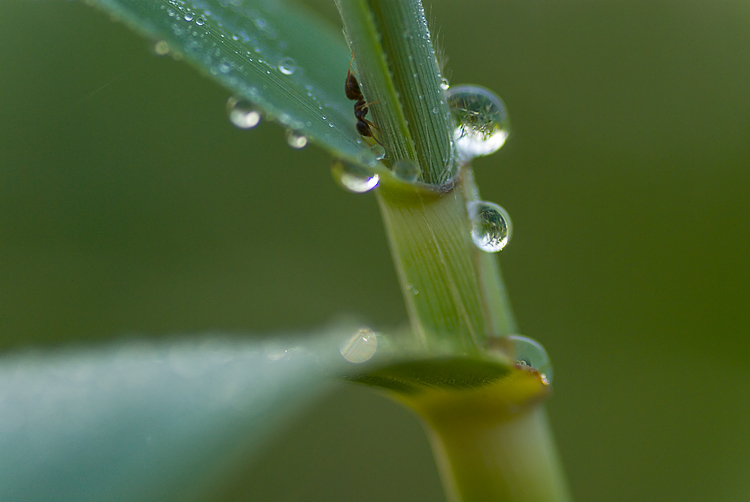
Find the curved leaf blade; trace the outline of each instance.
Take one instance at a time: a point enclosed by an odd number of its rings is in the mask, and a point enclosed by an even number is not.
[[[318,19],[308,9],[271,0],[89,0],[94,4],[110,12],[146,36],[166,42],[173,54],[183,57],[238,96],[251,102],[267,116],[293,131],[302,134],[338,157],[356,161],[370,150],[356,131],[352,105],[343,94],[343,85],[349,54],[341,34]]]

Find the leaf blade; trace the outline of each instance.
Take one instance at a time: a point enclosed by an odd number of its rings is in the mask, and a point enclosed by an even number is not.
[[[342,36],[338,36],[335,29],[319,20],[313,13],[301,7],[268,0],[221,1],[215,0],[90,0],[93,4],[110,13],[147,37],[165,41],[173,53],[182,57],[238,96],[250,101],[269,117],[341,158],[356,161],[369,150],[356,131],[352,109],[343,92],[344,70],[348,63],[349,55]]]

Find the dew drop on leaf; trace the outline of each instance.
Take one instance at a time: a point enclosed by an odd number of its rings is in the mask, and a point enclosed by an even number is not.
[[[302,149],[307,145],[308,141],[307,137],[300,133],[291,130],[287,130],[286,134],[287,144],[291,147],[297,149]]]
[[[340,349],[341,355],[348,361],[354,363],[363,363],[371,359],[374,355],[377,349],[378,342],[376,333],[369,328],[363,327],[353,336],[344,343]]]
[[[498,252],[505,248],[509,241],[512,233],[512,224],[509,216],[505,209],[498,205],[490,202],[480,201],[472,201],[466,204],[471,224],[471,236],[474,243],[479,249],[488,252]]]
[[[295,72],[296,66],[295,61],[291,58],[287,58],[280,59],[278,66],[280,72],[285,75],[291,75]]]
[[[379,176],[368,169],[359,165],[346,163],[342,161],[335,161],[331,169],[332,175],[339,185],[345,189],[353,193],[365,193],[375,188],[379,182]]]
[[[169,54],[170,49],[168,44],[165,40],[160,40],[155,43],[154,48],[154,52],[156,55],[163,56]]]
[[[260,123],[261,117],[260,111],[251,103],[245,100],[239,99],[231,96],[227,101],[227,110],[229,118],[232,124],[241,129],[250,129],[255,127]]]
[[[504,103],[495,93],[483,87],[472,85],[463,85],[448,89],[448,101],[456,123],[456,127],[454,131],[454,140],[462,161],[468,161],[476,157],[489,155],[500,149],[506,141],[510,131],[510,121]]]

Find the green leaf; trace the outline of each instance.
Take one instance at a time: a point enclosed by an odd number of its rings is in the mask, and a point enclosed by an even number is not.
[[[352,381],[393,391],[403,394],[415,394],[428,390],[449,390],[474,389],[489,385],[506,376],[511,371],[509,366],[503,361],[474,359],[466,357],[444,356],[439,356],[428,359],[418,359],[401,362],[367,372],[350,374],[346,378]]]
[[[226,484],[249,457],[279,425],[281,418],[290,416],[325,387],[326,380],[320,376],[343,362],[338,352],[339,336],[326,335],[303,340],[286,338],[269,342],[212,337],[205,339],[154,344],[139,342],[97,349],[70,349],[56,353],[24,353],[5,355],[0,361],[0,500],[50,500],[91,501],[114,500],[152,501],[204,499]]]
[[[302,134],[338,157],[357,161],[368,155],[369,149],[356,131],[352,103],[346,99],[343,89],[350,55],[340,31],[324,23],[307,9],[271,0],[89,0],[94,4],[108,11],[148,37],[165,42],[175,57],[182,57],[208,74],[236,95],[249,101],[268,117],[279,122],[293,132]]]

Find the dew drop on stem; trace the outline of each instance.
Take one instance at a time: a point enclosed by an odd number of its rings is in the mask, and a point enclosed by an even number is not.
[[[394,175],[400,179],[407,182],[417,182],[420,172],[418,165],[414,162],[408,159],[400,159],[394,163],[392,170]]]
[[[512,230],[512,224],[509,216],[505,209],[498,205],[490,202],[482,201],[472,201],[466,204],[471,224],[471,236],[474,243],[478,248],[486,252],[498,252],[505,248],[511,238]]]
[[[453,136],[461,160],[465,162],[477,157],[493,154],[503,146],[510,132],[510,120],[504,103],[495,93],[483,87],[472,85],[461,85],[450,88],[447,92],[449,105],[455,121],[456,126]]]
[[[532,368],[539,372],[545,383],[552,383],[553,371],[550,359],[544,347],[537,341],[531,338],[519,335],[506,336],[512,350],[512,355],[516,361],[517,366]]]

